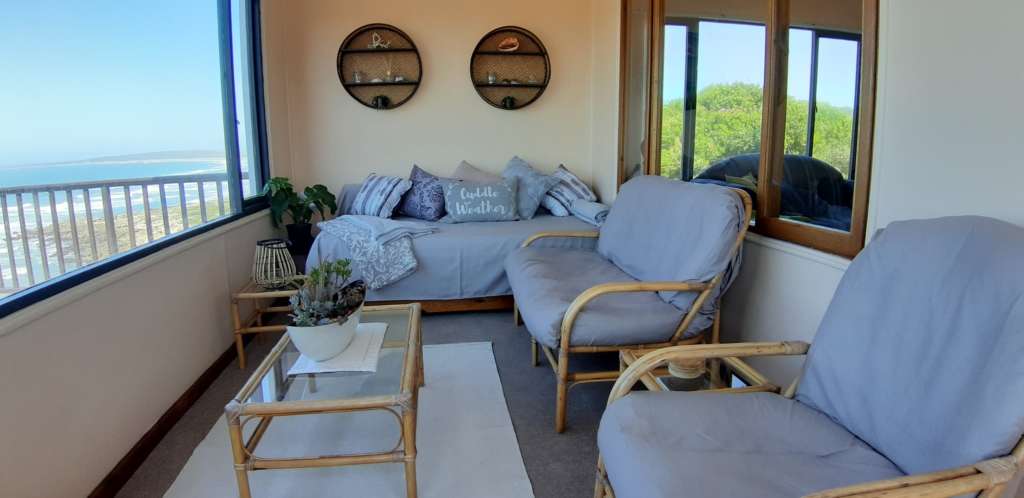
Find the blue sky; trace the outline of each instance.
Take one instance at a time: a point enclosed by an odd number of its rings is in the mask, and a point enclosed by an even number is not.
[[[698,90],[710,84],[741,82],[763,85],[764,28],[760,26],[705,22],[701,26],[699,53]],[[853,107],[854,75],[857,53],[853,42],[821,40],[820,44],[819,67],[818,101],[846,107]],[[663,101],[682,97],[685,83],[684,65],[685,53],[685,32],[683,27],[671,26],[666,28]],[[796,29],[790,33],[790,48],[788,94],[806,100],[809,96],[811,36],[809,31]]]
[[[71,160],[102,156],[172,150],[210,149],[223,150],[216,1],[208,0],[145,1],[90,0],[86,1],[20,0],[4,2],[4,15],[0,17],[0,147],[0,166],[6,165]]]

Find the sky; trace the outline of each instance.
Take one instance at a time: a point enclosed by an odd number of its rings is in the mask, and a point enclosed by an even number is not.
[[[711,84],[742,82],[763,85],[764,61],[764,26],[708,22],[702,22],[700,26],[700,43],[698,49],[698,91]],[[857,53],[856,44],[848,41],[819,40],[819,62],[818,101],[845,107],[853,107]],[[685,85],[685,28],[681,26],[666,26],[664,58],[664,78],[663,101],[682,97]],[[787,93],[803,100],[808,99],[810,80],[811,45],[811,31],[795,29],[790,34],[789,76]]]
[[[212,0],[140,1],[95,0],[81,1],[41,0],[2,0],[4,16],[0,16],[0,166],[85,159],[93,157],[173,150],[224,150],[218,46],[217,2]]]

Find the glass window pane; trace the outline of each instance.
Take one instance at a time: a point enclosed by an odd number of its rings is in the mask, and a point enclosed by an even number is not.
[[[684,25],[667,24],[664,28],[663,77],[661,125],[661,140],[660,175],[676,179],[682,178],[683,155],[685,135],[684,102],[686,91],[687,53],[687,40],[688,28]]]
[[[0,97],[0,208],[0,297],[231,213],[224,146],[217,3],[206,0],[184,0],[175,2],[62,2],[60,9],[41,2],[10,2],[0,18]]]
[[[857,92],[857,64],[859,45],[858,41],[821,37],[818,46],[818,70],[817,75],[815,121],[812,156],[823,161],[840,171],[846,179],[850,177],[854,129],[854,110]]]
[[[259,150],[254,123],[257,122],[255,105],[253,73],[253,56],[250,50],[252,34],[251,20],[249,16],[249,0],[231,0],[232,24],[232,45],[237,129],[239,148],[243,199],[259,195],[262,182],[259,166]]]
[[[626,88],[624,112],[623,148],[622,152],[623,158],[624,178],[628,179],[638,174],[644,174],[647,163],[646,157],[649,99],[649,82],[646,76],[650,74],[651,4],[650,0],[627,0],[627,33],[625,61],[628,76],[625,83]]]
[[[747,177],[752,182],[757,173],[760,144],[764,66],[764,50],[765,28],[760,25],[702,21],[699,25],[696,108],[693,172],[696,179],[706,178],[724,180]]]
[[[809,116],[808,112],[809,108],[811,85],[811,65],[812,31],[803,29],[791,29],[789,35],[789,49],[787,105],[786,114],[785,148],[786,154],[807,154]]]

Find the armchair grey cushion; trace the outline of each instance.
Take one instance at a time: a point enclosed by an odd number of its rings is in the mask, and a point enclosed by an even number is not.
[[[980,460],[1007,454],[1024,432],[1024,250],[1024,228],[988,218],[968,216],[892,223],[855,259],[846,272],[812,344],[797,399],[824,412],[893,461],[906,473],[917,473],[970,464]]]
[[[739,253],[732,259],[731,250],[744,221],[744,207],[739,195],[732,189],[715,185],[696,184],[654,176],[641,176],[633,179],[623,185],[601,229],[597,249],[599,253],[635,279],[643,281],[707,281],[724,270],[728,270],[715,296],[721,295],[728,287],[739,266]],[[706,303],[699,316],[691,326],[691,331],[698,331],[708,327],[712,322],[717,299],[711,298]],[[662,292],[660,296],[680,309],[688,309],[698,293]]]
[[[674,393],[635,392],[614,402],[604,413],[598,433],[598,444],[608,476],[618,498],[727,497],[792,498],[816,491],[868,481],[903,476],[896,466],[823,414],[798,402],[770,393],[740,394]]]
[[[630,282],[636,280],[594,251],[530,246],[513,251],[505,261],[506,273],[527,328],[540,343],[553,348],[558,347],[562,319],[571,302],[585,290],[597,284],[612,282]],[[613,294],[600,297],[591,302],[578,317],[571,338],[571,345],[623,345],[661,342],[670,339],[685,313],[660,299],[655,292]]]

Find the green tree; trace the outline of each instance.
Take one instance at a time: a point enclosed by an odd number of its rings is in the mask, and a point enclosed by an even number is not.
[[[743,83],[709,85],[697,94],[694,154],[694,175],[698,175],[711,164],[726,158],[742,154],[757,153],[760,149],[762,106],[762,89],[759,85]],[[852,133],[852,110],[819,102],[816,117],[813,156],[834,166],[846,176],[849,172],[850,144]],[[679,178],[681,174],[682,146],[684,116],[682,99],[674,99],[665,103],[662,111],[661,150],[661,170],[663,176]],[[785,140],[786,154],[806,154],[808,102],[790,96],[787,101]]]

